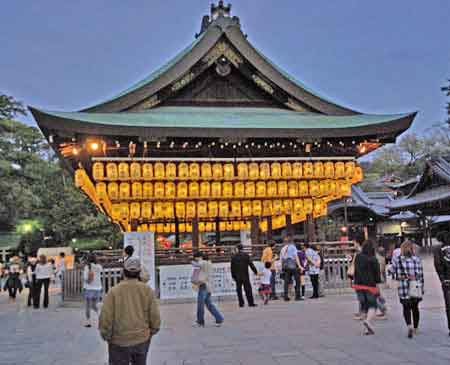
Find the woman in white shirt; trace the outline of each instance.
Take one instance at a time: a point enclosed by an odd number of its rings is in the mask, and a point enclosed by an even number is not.
[[[101,265],[97,264],[95,256],[91,255],[88,259],[88,264],[85,266],[83,275],[84,291],[84,296],[86,303],[85,312],[86,316],[86,320],[85,327],[91,327],[91,309],[98,314],[97,302],[101,299],[103,291],[101,277],[103,269]]]
[[[44,255],[40,255],[38,265],[37,263],[35,271],[36,281],[36,287],[35,294],[36,296],[34,300],[34,308],[39,308],[40,304],[40,300],[42,287],[44,287],[44,298],[43,307],[48,309],[49,301],[49,288],[51,279],[53,279],[54,275],[54,271],[53,267],[51,263],[47,261],[47,257]]]

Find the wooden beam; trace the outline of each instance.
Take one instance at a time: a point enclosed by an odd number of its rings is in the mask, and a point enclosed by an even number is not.
[[[269,216],[267,219],[267,226],[268,224],[267,233],[267,240],[272,240],[273,238],[273,229],[272,220],[272,216]]]
[[[261,242],[259,242],[260,237],[259,221],[258,217],[253,216],[251,219],[251,241],[252,245],[257,245]]]
[[[196,218],[195,217],[192,221],[192,245],[193,251],[197,251],[199,248],[199,228],[198,219]]]
[[[178,248],[180,247],[180,238],[179,223],[177,217],[175,220],[175,247]]]
[[[215,239],[216,245],[220,245],[221,238],[220,227],[220,221],[219,217],[216,217],[215,224]]]
[[[286,215],[286,227],[287,233],[291,236],[293,236],[294,232],[294,228],[292,224],[292,217],[289,213],[289,215]]]
[[[307,217],[307,240],[309,243],[314,242],[316,241],[315,226],[314,218],[313,218],[312,214],[308,214]]]

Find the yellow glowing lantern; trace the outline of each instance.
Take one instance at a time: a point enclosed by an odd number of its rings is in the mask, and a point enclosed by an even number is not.
[[[112,209],[111,213],[112,219],[116,221],[120,219],[121,209],[121,205],[119,204],[112,204]]]
[[[101,162],[97,162],[93,164],[93,169],[92,167],[93,172],[93,176],[94,180],[103,180],[104,178],[104,164]]]
[[[360,166],[356,166],[353,177],[352,178],[352,182],[354,183],[358,183],[362,181],[363,179],[363,171],[361,167]]]
[[[164,233],[164,231],[165,225],[161,223],[157,224],[156,225],[156,232],[160,233]]]
[[[233,222],[233,231],[239,231],[241,228],[241,222]]]
[[[345,165],[345,177],[348,179],[352,179],[354,175],[356,166],[355,162],[346,162]]]
[[[211,232],[215,230],[214,225],[215,227],[215,224],[210,222],[206,222],[208,223],[205,223],[205,231],[207,232]]]
[[[309,162],[307,162],[303,164],[303,177],[308,178],[313,178],[314,176],[314,168],[313,163]]]
[[[124,162],[120,162],[118,167],[119,175],[119,179],[128,179],[129,177],[129,167],[128,163]]]
[[[175,198],[176,196],[176,186],[173,182],[169,182],[165,184],[165,196],[168,198]]]
[[[200,187],[200,196],[203,197],[207,198],[209,197],[211,192],[210,189],[210,183],[205,181],[206,182],[201,182]]]
[[[142,197],[142,192],[143,194],[142,188],[142,184],[139,182],[135,182],[133,183],[132,184],[132,195],[133,199],[141,199]]]
[[[237,197],[241,198],[245,196],[245,184],[242,182],[236,182],[234,185],[234,193],[235,197]]]
[[[336,195],[336,182],[337,181],[329,179],[331,180],[327,180],[327,194],[330,195]]]
[[[214,218],[218,216],[218,203],[216,202],[209,202],[208,205],[208,216],[212,218]]]
[[[282,177],[286,179],[290,179],[292,176],[292,166],[290,162],[284,162],[281,167],[282,169]]]
[[[203,222],[199,222],[198,227],[199,232],[205,232],[205,223]]]
[[[194,202],[188,202],[186,205],[186,218],[190,219],[195,218],[196,214],[196,203]]]
[[[281,215],[283,212],[283,205],[281,200],[274,200],[272,205],[273,205],[272,211],[273,215]]]
[[[323,180],[319,182],[319,194],[320,196],[324,196],[328,194],[328,182]]]
[[[118,178],[118,173],[117,166],[115,163],[111,163],[111,162],[107,164],[106,168],[107,178],[110,180],[117,180]]]
[[[228,198],[234,197],[233,196],[233,184],[230,182],[226,182],[222,184],[224,185],[223,186],[222,191],[223,197]]]
[[[334,178],[334,163],[332,162],[328,162],[324,163],[324,177],[328,179],[330,179]]]
[[[203,179],[209,179],[212,177],[212,173],[211,164],[209,163],[202,163],[201,168],[201,175]]]
[[[273,197],[277,196],[278,192],[278,187],[276,182],[274,181],[269,181],[267,184],[267,196],[272,197]]]
[[[299,195],[298,192],[298,183],[295,181],[290,181],[288,184],[288,193],[289,197],[297,197]]]
[[[153,184],[148,182],[145,182],[143,185],[143,198],[146,199],[153,197]]]
[[[271,176],[273,179],[277,179],[281,178],[282,171],[281,170],[281,164],[277,162],[275,162],[271,164]]]
[[[134,162],[130,164],[130,175],[132,180],[137,180],[141,179],[141,167],[140,163]]]
[[[129,183],[121,183],[119,193],[120,199],[129,199],[130,197],[130,187]]]
[[[265,197],[266,195],[266,183],[262,181],[260,181],[256,183],[256,196],[259,197]]]
[[[134,202],[130,204],[130,218],[133,219],[139,219],[140,217],[141,212],[140,211],[140,203]]]
[[[301,163],[297,162],[292,164],[292,177],[296,179],[298,179],[302,178],[303,174],[303,168]]]
[[[251,163],[249,166],[249,179],[253,180],[257,180],[259,177],[259,165],[256,163]]]
[[[225,231],[227,230],[227,223],[225,222],[220,222],[219,227],[220,231],[224,232]]]
[[[157,162],[154,166],[154,177],[159,180],[161,180],[165,178],[165,167],[163,163],[159,162]]]
[[[175,211],[176,209],[176,217],[180,218],[184,218],[186,214],[185,207],[185,203],[183,202],[176,202]]]
[[[239,179],[243,179],[247,180],[249,176],[249,172],[248,165],[247,163],[239,163],[237,167],[238,171],[238,177]]]
[[[259,223],[259,227],[262,232],[266,232],[268,229],[268,224],[267,220],[263,220]]]
[[[233,222],[226,222],[226,230],[229,231],[233,231]]]
[[[241,205],[240,201],[233,201],[231,204],[231,209],[230,216],[235,217],[240,217],[241,215]]]
[[[278,184],[278,196],[281,197],[286,197],[288,194],[288,185],[286,181],[279,181]]]
[[[191,179],[199,179],[201,175],[200,166],[198,163],[191,163],[189,166],[189,175]]]
[[[101,182],[96,184],[96,191],[98,198],[102,200],[107,198],[108,197],[107,190],[107,186],[105,183]]]
[[[217,198],[221,197],[222,191],[222,186],[220,182],[213,182],[211,185],[211,195],[213,198]]]
[[[157,232],[157,228],[156,224],[150,224],[149,227],[149,231],[152,232]]]
[[[319,196],[320,192],[319,185],[318,181],[314,180],[313,180],[309,182],[309,191],[310,195],[314,197]]]
[[[345,177],[345,164],[342,162],[339,162],[335,163],[335,178],[337,179],[341,179]]]
[[[293,205],[292,209],[294,213],[298,215],[303,213],[304,209],[303,202],[303,200],[299,199],[297,199],[293,201]]]
[[[120,219],[123,220],[128,220],[129,216],[129,207],[128,203],[120,203]]]
[[[213,178],[216,179],[221,179],[223,177],[223,173],[222,164],[218,163],[214,163],[212,168]]]
[[[252,210],[252,205],[251,201],[243,201],[242,204],[242,215],[243,217],[247,217],[251,216]]]
[[[164,198],[165,194],[165,186],[163,182],[156,182],[154,186],[154,193],[156,198]]]
[[[336,187],[338,191],[338,193],[342,196],[350,196],[351,194],[351,184],[345,180],[338,180],[336,183]]]
[[[178,178],[183,179],[185,179],[189,177],[189,165],[186,163],[183,162],[178,165]]]
[[[256,200],[252,202],[252,215],[255,216],[261,216],[262,214],[262,202],[258,200]]]
[[[189,196],[194,198],[198,197],[200,192],[199,185],[197,182],[191,182],[189,185]]]
[[[322,178],[324,175],[324,166],[322,162],[315,162],[314,165],[314,177],[317,178]]]
[[[174,208],[174,204],[171,202],[167,202],[163,204],[164,210],[164,217],[168,219],[174,218],[175,214]]]
[[[311,199],[304,199],[303,202],[304,213],[307,214],[311,214],[313,210],[313,200]]]
[[[166,164],[166,168],[165,175],[167,179],[176,179],[177,175],[177,167],[175,163],[171,162],[170,162]]]
[[[142,218],[146,219],[150,219],[152,215],[152,206],[150,202],[143,202],[141,206],[141,214]]]
[[[203,202],[198,202],[197,207],[197,216],[200,218],[204,218],[208,217],[208,206],[207,202],[201,201]]]
[[[180,198],[187,198],[188,194],[188,187],[186,182],[181,182],[177,184],[177,197]]]
[[[269,163],[261,163],[260,166],[260,178],[263,179],[269,179],[271,175],[271,172]]]
[[[299,197],[300,196],[302,197],[309,196],[309,185],[307,181],[300,181],[298,184]]]
[[[153,168],[152,164],[148,163],[144,163],[142,167],[142,175],[143,179],[147,180],[151,180],[153,177]]]
[[[283,200],[283,214],[291,214],[292,210],[292,201],[290,200]]]
[[[268,200],[264,200],[263,203],[263,211],[262,215],[265,216],[271,216],[273,214],[272,211],[272,201]]]
[[[108,184],[108,195],[111,200],[115,200],[119,199],[119,187],[117,183],[113,182]]]
[[[219,203],[219,216],[222,217],[228,217],[229,211],[229,206],[228,202],[225,202],[223,201]]]
[[[245,195],[248,199],[249,198],[255,197],[256,192],[255,183],[253,182],[247,182],[245,185]]]
[[[153,204],[153,217],[156,219],[163,219],[164,217],[164,204],[161,202],[157,202]]]
[[[230,180],[232,180],[234,177],[234,168],[233,164],[229,163],[225,164],[224,163],[223,170],[224,178]]]

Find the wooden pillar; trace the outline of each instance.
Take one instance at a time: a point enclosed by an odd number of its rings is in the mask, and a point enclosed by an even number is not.
[[[199,250],[199,228],[198,219],[196,218],[195,217],[192,221],[192,248],[194,252]]]
[[[260,234],[259,225],[259,221],[258,217],[252,217],[251,220],[251,233],[250,231],[251,237],[251,241],[252,245],[256,245],[260,243],[259,240],[259,232]]]
[[[219,217],[216,217],[215,222],[215,237],[216,245],[219,245],[221,240],[220,225],[220,221]]]
[[[178,248],[180,247],[180,239],[179,222],[177,218],[175,220],[175,247]]]
[[[286,228],[288,235],[293,236],[294,232],[294,228],[292,224],[292,217],[289,213],[287,216],[286,214]]]
[[[267,219],[267,240],[272,240],[273,238],[273,229],[272,220],[272,216],[268,216]]]
[[[314,242],[316,242],[315,223],[312,214],[308,214],[307,217],[307,240],[309,243]]]

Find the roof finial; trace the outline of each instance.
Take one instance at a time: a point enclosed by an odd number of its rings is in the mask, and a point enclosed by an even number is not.
[[[231,11],[231,4],[229,4],[225,6],[223,0],[219,0],[218,5],[212,4],[211,7],[211,19],[214,20],[218,18],[219,17],[230,17]]]

